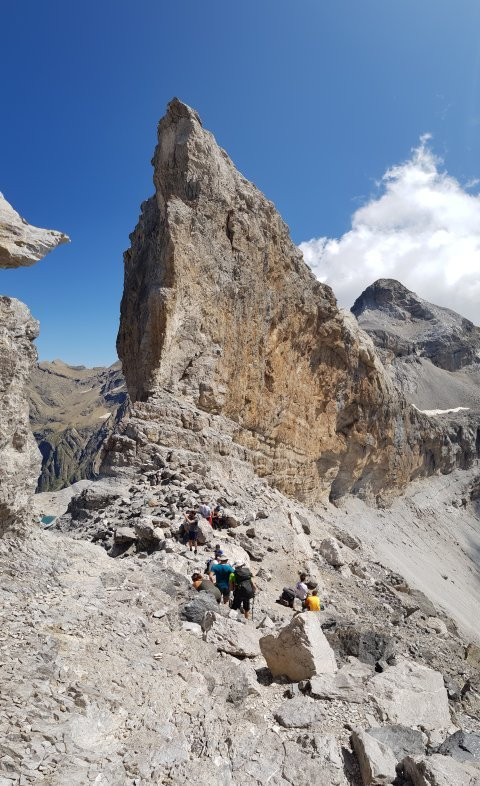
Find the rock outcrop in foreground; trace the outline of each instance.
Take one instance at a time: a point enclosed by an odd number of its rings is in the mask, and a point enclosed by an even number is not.
[[[22,266],[31,266],[41,259],[49,252],[61,244],[69,242],[69,237],[63,233],[52,230],[38,228],[31,225],[16,212],[0,192],[0,267],[7,268],[16,268]]]
[[[19,529],[28,522],[32,498],[37,482],[40,465],[40,455],[30,429],[28,403],[26,392],[27,381],[37,358],[36,350],[32,342],[38,334],[38,322],[33,319],[27,307],[16,299],[0,295],[0,535],[12,528]],[[69,239],[61,233],[30,227],[0,195],[0,267],[7,268],[33,264],[51,249]]]
[[[142,213],[125,258],[125,281],[117,346],[134,409],[110,443],[103,470],[110,472],[134,462],[154,465],[157,445],[171,445],[208,453],[213,461],[220,455],[252,464],[257,474],[285,493],[313,504],[328,495],[333,499],[350,492],[378,499],[405,485],[412,478],[469,464],[477,452],[473,429],[437,427],[411,407],[394,389],[369,339],[351,316],[339,310],[331,289],[317,281],[289,236],[288,229],[272,204],[240,174],[192,109],[174,99],[158,128],[158,144],[153,158],[155,194],[142,205]]]

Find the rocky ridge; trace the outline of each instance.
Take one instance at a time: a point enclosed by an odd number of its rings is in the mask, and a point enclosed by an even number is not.
[[[27,525],[31,517],[31,504],[39,472],[40,458],[29,424],[26,384],[37,357],[33,341],[38,334],[38,324],[24,304],[13,298],[0,295],[0,535],[13,528],[18,529]],[[32,227],[16,213],[0,194],[0,267],[9,268],[33,264],[58,245],[68,241],[67,236],[57,232]]]
[[[153,160],[155,195],[142,205],[142,213],[125,258],[125,281],[117,346],[133,407],[108,445],[103,471],[114,473],[133,461],[154,464],[157,445],[182,446],[195,452],[208,451],[214,461],[227,456],[232,464],[247,461],[277,489],[311,504],[353,492],[376,500],[400,489],[412,478],[469,465],[477,453],[476,428],[433,425],[398,395],[379,360],[371,341],[351,317],[338,309],[332,291],[314,278],[271,202],[243,178],[192,109],[174,99],[158,126],[158,143]]]
[[[91,369],[80,366],[71,366],[59,360],[41,362],[33,369],[28,386],[30,409],[30,422],[42,456],[42,466],[37,488],[40,492],[63,488],[84,478],[93,478],[98,474],[102,443],[113,429],[117,411],[126,401],[126,392],[119,362],[108,368],[98,367]]]

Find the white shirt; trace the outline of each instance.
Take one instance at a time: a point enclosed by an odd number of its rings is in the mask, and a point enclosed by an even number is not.
[[[295,596],[301,600],[301,602],[305,600],[308,594],[308,589],[306,584],[300,581],[296,583],[295,592]]]

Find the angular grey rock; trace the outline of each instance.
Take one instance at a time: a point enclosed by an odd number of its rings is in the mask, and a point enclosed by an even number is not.
[[[368,686],[374,700],[387,721],[408,726],[420,726],[428,731],[448,729],[451,724],[447,693],[444,684],[443,678],[440,673],[429,668],[402,658],[397,665],[380,674],[376,674],[370,679]]]
[[[368,678],[372,676],[373,670],[360,663],[356,665],[349,663],[341,667],[337,674],[319,674],[310,678],[309,682],[308,693],[312,698],[326,700],[335,701],[339,700],[354,703],[360,703],[367,700],[367,694],[365,688],[365,684]]]
[[[411,779],[414,786],[480,786],[480,766],[459,762],[452,758],[438,754],[433,754],[432,756],[421,758],[406,757],[403,762],[405,772]]]
[[[194,622],[200,626],[203,618],[206,611],[213,611],[217,612],[219,607],[213,595],[208,592],[199,592],[193,599],[183,606],[180,613],[181,618],[189,622]]]
[[[137,535],[135,531],[132,527],[124,526],[126,527],[120,527],[115,530],[114,541],[120,543],[131,543],[137,540]]]
[[[274,711],[274,718],[285,728],[310,728],[325,718],[325,713],[322,707],[303,696],[299,696],[285,701],[278,709]]]
[[[228,689],[227,701],[234,705],[240,705],[249,697],[260,695],[255,672],[252,666],[247,663],[241,662],[236,667],[231,670],[231,675],[232,679]]]
[[[0,192],[0,268],[14,268],[33,265],[49,252],[61,244],[69,242],[68,236],[60,232],[35,227],[31,225],[16,212]]]
[[[310,612],[305,612],[294,617],[286,627],[282,628],[277,636],[269,635],[260,639],[260,648],[270,670],[274,676],[286,675],[292,682],[307,679],[317,674],[333,674],[337,671],[337,667],[334,654],[321,628],[320,620],[317,614]]]
[[[382,660],[387,662],[391,661],[394,655],[394,642],[392,637],[386,630],[369,628],[363,625],[339,625],[335,627],[332,633],[328,635],[329,641],[341,657],[354,656],[364,663],[373,665]]]
[[[368,728],[367,731],[369,735],[390,748],[394,754],[397,762],[402,761],[406,755],[414,756],[425,755],[425,744],[422,732],[399,724],[393,724],[378,727]]]
[[[366,731],[353,731],[351,736],[353,747],[357,756],[364,786],[382,786],[393,783],[396,778],[396,758],[392,751],[388,746],[371,736]]]
[[[319,549],[320,553],[328,564],[334,567],[339,567],[345,565],[349,560],[347,549],[333,537],[329,537],[324,539],[320,544]]]
[[[480,762],[480,735],[476,733],[470,733],[460,730],[451,735],[437,748],[436,752],[440,754],[450,756],[461,762]]]
[[[222,617],[218,617],[215,625],[209,636],[209,641],[216,646],[218,651],[223,652],[240,659],[257,657],[260,653],[259,642],[260,634],[255,627],[246,624]]]

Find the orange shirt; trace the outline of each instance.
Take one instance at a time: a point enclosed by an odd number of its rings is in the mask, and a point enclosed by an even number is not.
[[[318,596],[308,595],[305,601],[305,605],[309,611],[320,611],[320,599]]]

